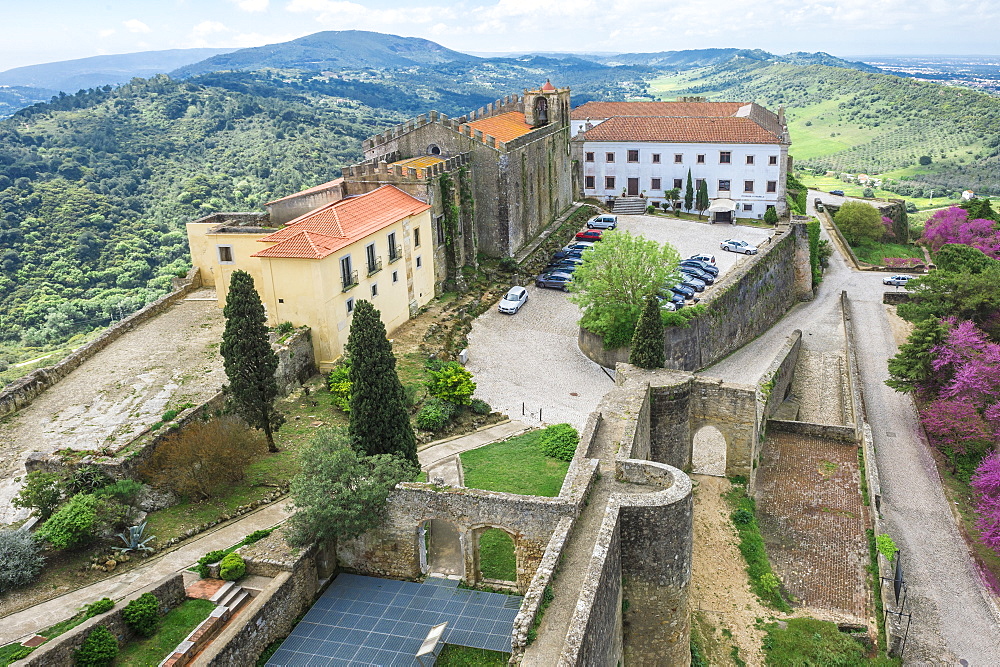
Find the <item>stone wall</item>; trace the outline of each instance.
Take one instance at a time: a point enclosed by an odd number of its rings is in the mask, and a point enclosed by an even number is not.
[[[842,442],[852,445],[857,445],[856,433],[853,424],[848,426],[821,424],[788,420],[778,420],[772,419],[768,421],[768,431],[792,433],[818,437]]]
[[[701,302],[707,308],[704,314],[689,321],[688,327],[666,327],[664,332],[665,368],[693,371],[709,366],[763,333],[797,301],[811,298],[811,274],[808,262],[808,238],[805,223],[793,222],[785,232],[773,238],[772,243],[761,248],[759,253],[725,275]],[[628,348],[604,349],[601,338],[581,329],[578,340],[581,351],[595,362],[609,368],[628,360]]]
[[[311,330],[307,327],[302,327],[293,332],[282,342],[272,341],[272,346],[278,358],[278,367],[275,373],[280,395],[286,395],[317,373],[313,346],[311,340]]]
[[[786,397],[792,381],[799,354],[801,348],[802,334],[801,330],[795,330],[788,338],[785,343],[776,355],[774,360],[760,380],[760,386],[762,397],[765,401],[763,409],[763,419],[772,417]]]
[[[63,378],[93,356],[126,333],[163,312],[186,297],[189,293],[201,286],[201,278],[197,269],[191,269],[181,287],[149,304],[117,323],[109,327],[96,339],[75,351],[54,366],[36,370],[6,386],[0,393],[0,418],[13,413],[28,405],[37,396]]]
[[[901,291],[889,292],[884,292],[882,302],[888,305],[898,305],[902,303],[908,303],[910,300],[910,295],[907,291],[899,290]]]
[[[117,638],[120,646],[135,637],[135,633],[122,620],[122,610],[132,600],[147,592],[156,596],[160,603],[159,611],[162,616],[180,604],[186,597],[181,573],[175,573],[123,599],[116,601],[116,605],[112,610],[89,619],[80,625],[39,647],[23,660],[13,663],[19,667],[70,667],[75,664],[74,654],[80,647],[92,629],[99,625],[106,626]],[[72,613],[72,609],[67,609],[67,613]]]

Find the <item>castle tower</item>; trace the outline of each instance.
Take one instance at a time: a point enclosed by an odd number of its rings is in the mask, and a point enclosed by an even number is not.
[[[570,110],[570,88],[557,89],[548,79],[545,84],[538,90],[530,91],[524,90],[524,111],[526,123],[534,127],[540,127],[553,123],[559,125],[568,125]]]

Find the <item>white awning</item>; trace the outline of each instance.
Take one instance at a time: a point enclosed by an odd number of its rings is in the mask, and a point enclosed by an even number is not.
[[[734,200],[726,198],[719,198],[712,201],[708,210],[710,212],[731,212],[736,211],[737,206]]]

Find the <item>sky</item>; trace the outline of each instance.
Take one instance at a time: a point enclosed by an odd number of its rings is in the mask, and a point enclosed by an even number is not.
[[[282,42],[324,30],[368,30],[429,39],[461,52],[567,51],[572,52],[644,52],[718,47],[759,48],[775,53],[824,51],[841,57],[856,54],[993,54],[1000,51],[996,36],[1000,23],[1000,2],[993,0],[733,0],[376,0],[361,2],[343,0],[0,0],[0,71],[20,66],[99,55],[191,47],[247,47]]]

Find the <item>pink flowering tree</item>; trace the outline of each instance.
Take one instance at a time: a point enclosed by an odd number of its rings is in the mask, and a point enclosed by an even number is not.
[[[989,341],[984,332],[968,320],[957,323],[951,320],[952,326],[943,343],[931,349],[932,360],[931,367],[942,384],[939,394],[941,398],[961,400],[966,402],[979,412],[995,414],[997,410],[996,406],[1000,401],[1000,344]]]
[[[980,533],[980,540],[1000,555],[1000,454],[995,452],[982,460],[971,479],[971,484],[978,494],[976,509],[977,518],[976,526]]]
[[[956,457],[963,457],[967,454],[981,454],[989,448],[992,440],[992,434],[982,415],[968,401],[939,398],[926,405],[920,413],[920,418],[925,430],[933,445],[947,455],[953,472],[956,472]]]
[[[959,207],[951,207],[934,213],[924,226],[923,241],[935,252],[948,243],[964,244],[977,248],[993,259],[1000,259],[1000,229],[995,221],[984,219],[969,219],[968,212]]]
[[[889,240],[894,240],[896,236],[893,230],[894,221],[890,218],[886,216],[882,216],[882,223],[885,230],[883,238]]]

